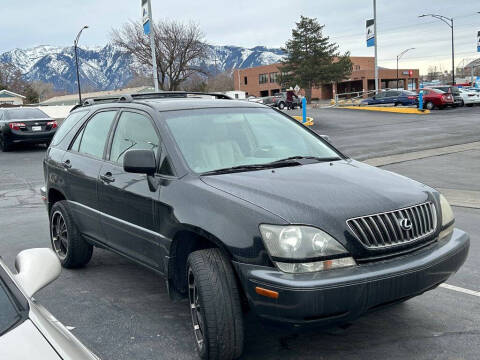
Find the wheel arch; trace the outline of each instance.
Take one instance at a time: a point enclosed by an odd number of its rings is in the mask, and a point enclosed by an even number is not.
[[[178,297],[184,298],[187,293],[187,288],[186,267],[188,256],[194,251],[212,248],[218,248],[227,259],[232,260],[232,255],[223,242],[215,236],[205,230],[190,226],[184,226],[174,234],[172,242],[170,246],[167,273],[167,284],[170,296],[173,298]]]
[[[54,204],[59,201],[66,200],[66,198],[63,192],[58,189],[54,187],[50,187],[47,194],[48,206],[48,213],[50,214],[51,209]]]

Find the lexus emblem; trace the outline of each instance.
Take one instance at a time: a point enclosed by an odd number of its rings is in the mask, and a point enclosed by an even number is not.
[[[402,218],[404,219],[399,220],[399,224],[402,229],[406,231],[408,231],[412,229],[413,225],[410,219],[406,218]]]

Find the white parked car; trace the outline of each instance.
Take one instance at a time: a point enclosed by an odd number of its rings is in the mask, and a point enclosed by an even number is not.
[[[11,360],[40,359],[45,360],[100,360],[89,350],[63,325],[44,308],[31,298],[38,291],[56,279],[61,271],[60,261],[52,250],[40,248],[25,250],[18,254],[15,260],[17,274],[13,274],[0,258],[0,359]]]
[[[475,104],[480,104],[480,93],[476,91],[468,89],[460,88],[459,89],[460,95],[462,98],[464,105],[468,106],[472,106]]]

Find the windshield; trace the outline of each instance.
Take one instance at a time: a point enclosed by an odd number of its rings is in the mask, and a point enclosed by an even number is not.
[[[42,111],[38,109],[34,108],[23,108],[19,109],[14,109],[8,110],[6,111],[7,115],[7,119],[13,120],[17,120],[24,119],[22,120],[33,119],[48,119],[49,117]]]
[[[167,124],[181,152],[189,167],[195,172],[200,173],[247,165],[261,165],[292,157],[313,157],[323,159],[339,159],[340,155],[334,150],[302,126],[284,115],[267,108],[211,108],[205,109],[163,112]]]
[[[21,318],[21,317],[16,308],[12,300],[11,296],[3,283],[3,282],[0,278],[0,336],[4,333],[17,323]]]

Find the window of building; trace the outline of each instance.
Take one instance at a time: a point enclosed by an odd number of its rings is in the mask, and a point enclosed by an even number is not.
[[[260,74],[259,77],[259,84],[263,84],[268,83],[269,79],[269,75],[267,74]]]
[[[270,83],[277,83],[277,79],[279,74],[278,72],[273,72],[275,73],[270,73]]]
[[[360,65],[354,65],[354,70],[360,70]]]
[[[248,83],[248,79],[246,75],[244,78],[244,85],[247,85]]]

